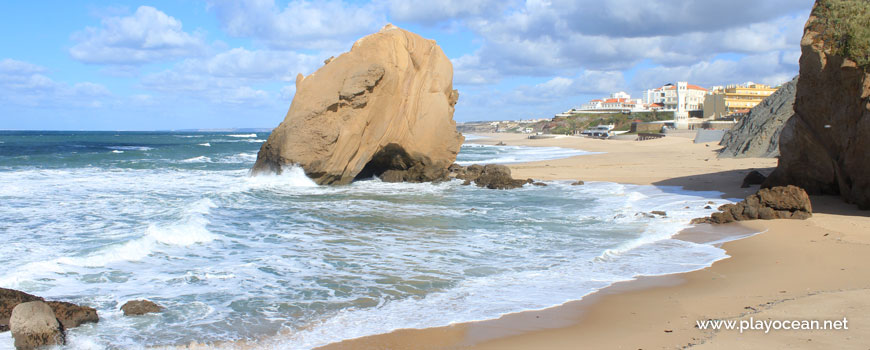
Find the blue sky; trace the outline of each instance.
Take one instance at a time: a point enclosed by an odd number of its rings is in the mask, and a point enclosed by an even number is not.
[[[680,80],[708,87],[750,81],[777,85],[797,75],[802,30],[813,0],[733,0],[725,2],[704,0],[520,1],[465,0],[425,1],[380,0],[366,1],[178,0],[140,2],[33,1],[0,2],[0,115],[0,129],[77,130],[157,130],[194,128],[273,127],[282,121],[293,96],[296,73],[311,74],[329,57],[347,51],[355,40],[391,23],[437,41],[454,64],[454,85],[461,93],[455,116],[456,121],[542,118],[621,89],[638,96],[641,90]]]

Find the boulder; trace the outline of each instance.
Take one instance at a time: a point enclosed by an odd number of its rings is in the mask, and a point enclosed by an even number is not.
[[[155,313],[160,312],[164,309],[155,303],[148,300],[133,300],[125,303],[121,308],[125,316],[131,316],[142,315],[148,313]]]
[[[448,168],[454,161],[464,138],[457,130],[452,118],[459,94],[452,86],[453,71],[451,62],[435,42],[391,25],[387,25],[377,33],[365,37],[354,43],[350,51],[327,61],[325,65],[307,77],[299,75],[296,80],[296,93],[285,119],[271,134],[260,150],[251,174],[267,172],[280,173],[285,166],[299,165],[306,175],[319,184],[346,184],[356,179],[378,176],[385,181],[404,181],[415,182],[448,180]]]
[[[812,216],[812,207],[808,194],[802,189],[795,186],[786,186],[760,190],[755,194],[746,197],[743,201],[733,204],[726,204],[719,207],[719,211],[706,218],[697,218],[692,220],[692,224],[703,223],[720,224],[738,221],[761,219],[767,220],[774,219],[806,219]]]
[[[794,103],[798,76],[791,81],[783,84],[777,91],[750,110],[749,114],[741,120],[723,135],[720,145],[725,146],[719,151],[718,158],[736,158],[759,157],[771,158],[780,155],[779,142],[781,133],[788,119],[794,115]]]
[[[14,345],[18,350],[29,349],[34,349],[42,346],[51,345],[61,345],[65,343],[65,337],[64,330],[60,322],[56,318],[52,309],[48,304],[41,301],[32,301],[19,304],[13,309],[10,320],[11,332],[14,339]]]
[[[760,185],[766,180],[766,176],[755,170],[753,170],[745,176],[742,184],[740,188],[747,188],[753,185]]]
[[[809,194],[836,194],[863,209],[870,209],[870,127],[870,43],[870,4],[866,1],[818,0],[807,22],[801,44],[800,73],[794,105],[795,115],[787,121],[780,138],[781,155],[776,169],[761,187],[795,185],[804,188]]]

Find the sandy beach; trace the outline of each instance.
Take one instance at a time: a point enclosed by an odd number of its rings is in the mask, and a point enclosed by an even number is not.
[[[812,196],[813,218],[804,221],[792,220],[754,221],[715,227],[704,225],[682,232],[677,238],[694,241],[713,241],[716,236],[761,233],[722,244],[730,257],[702,270],[675,275],[643,277],[633,281],[619,283],[576,301],[548,309],[506,315],[496,320],[455,324],[440,328],[400,330],[387,334],[349,340],[323,347],[327,349],[668,349],[682,348],[703,349],[867,349],[870,342],[870,280],[865,257],[870,255],[870,214],[844,202],[837,197]],[[719,147],[716,143],[695,144],[688,134],[641,142],[628,140],[600,140],[571,137],[531,140],[520,134],[491,134],[473,143],[563,147],[603,153],[562,159],[510,165],[514,177],[547,180],[605,181],[662,186],[681,186],[686,189],[720,191],[725,198],[741,198],[757,191],[758,185],[743,190],[740,185],[747,172],[755,168],[767,174],[776,164],[776,159],[717,159],[714,151]],[[744,321],[841,320],[846,318],[848,330],[726,330],[700,330],[695,322],[712,319]]]

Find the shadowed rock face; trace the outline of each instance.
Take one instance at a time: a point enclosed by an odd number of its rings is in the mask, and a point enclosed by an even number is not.
[[[781,133],[786,121],[794,115],[793,107],[798,79],[796,76],[792,81],[785,84],[773,94],[751,109],[750,113],[737,124],[725,133],[720,144],[726,147],[719,151],[719,158],[774,157],[780,155],[779,142]]]
[[[319,184],[344,184],[363,177],[379,176],[386,181],[400,181],[417,182],[446,180],[449,166],[453,163],[464,139],[456,130],[452,117],[459,93],[452,88],[452,65],[436,43],[388,24],[377,33],[365,37],[356,42],[349,52],[327,61],[325,65],[307,77],[297,76],[297,91],[284,121],[275,129],[259,151],[252,173],[256,174],[265,172],[280,173],[285,165],[297,165],[303,168],[307,176]]]
[[[767,187],[791,184],[804,188],[809,194],[839,194],[848,202],[857,204],[861,209],[870,209],[870,100],[870,74],[851,60],[827,51],[824,47],[832,47],[821,40],[821,34],[831,22],[815,15],[825,1],[817,1],[813,12],[808,21],[801,44],[800,77],[796,90],[795,115],[787,122],[780,138],[781,155],[777,168],[768,178],[762,187]]]

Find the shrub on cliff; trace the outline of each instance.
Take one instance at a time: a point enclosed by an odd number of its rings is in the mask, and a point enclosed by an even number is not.
[[[825,43],[825,49],[832,53],[848,58],[854,61],[866,71],[870,71],[870,0],[819,0],[813,11],[812,15],[821,19],[810,29],[819,33],[819,39]]]

